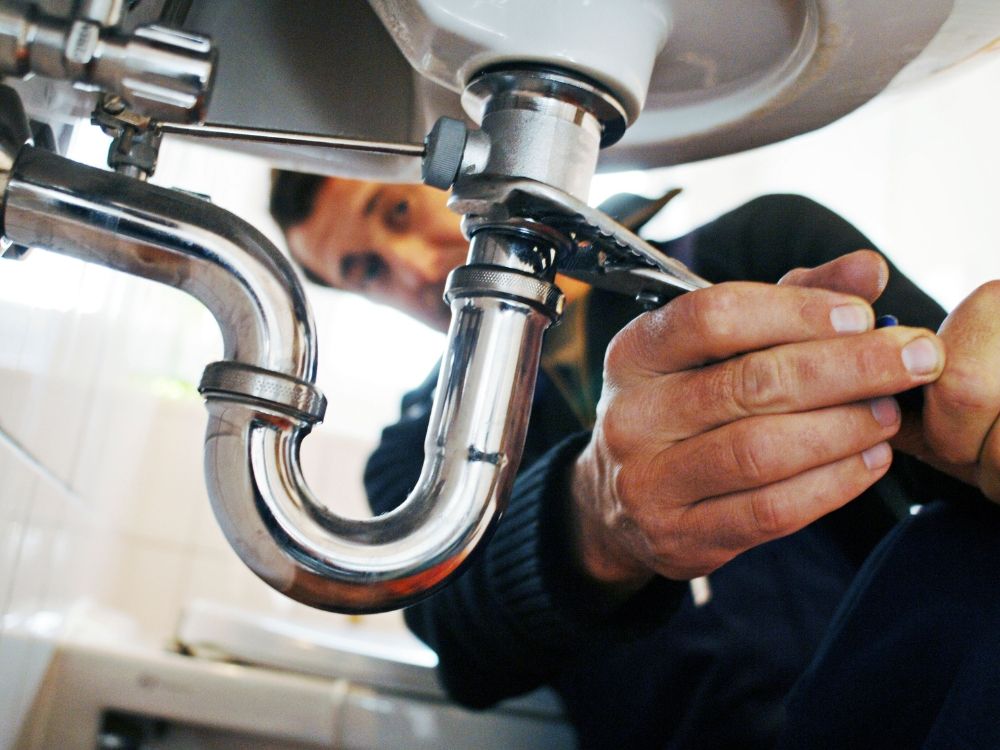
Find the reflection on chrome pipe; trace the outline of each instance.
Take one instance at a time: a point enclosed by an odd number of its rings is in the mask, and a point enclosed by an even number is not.
[[[312,317],[292,266],[259,231],[230,213],[194,196],[149,185],[123,176],[85,166],[43,150],[23,148],[9,176],[2,223],[5,236],[19,244],[51,250],[176,287],[194,296],[209,308],[222,328],[225,359],[283,373],[301,380],[314,380],[317,365]]]
[[[403,606],[437,587],[464,562],[471,551],[489,532],[509,494],[520,457],[537,366],[542,332],[550,320],[531,305],[481,296],[454,301],[449,351],[443,363],[425,446],[425,463],[418,483],[405,504],[388,514],[369,520],[348,521],[332,516],[311,494],[299,470],[298,448],[309,427],[303,422],[275,414],[264,418],[250,406],[219,400],[209,400],[210,421],[206,457],[211,493],[228,537],[246,563],[274,587],[312,606],[364,613]]]
[[[367,521],[338,518],[309,491],[301,472],[298,446],[321,416],[326,402],[314,386],[316,355],[312,322],[303,292],[288,261],[256,230],[227,212],[196,198],[81,165],[26,146],[13,166],[6,191],[2,225],[9,240],[62,253],[175,286],[202,301],[215,316],[223,332],[226,361],[208,367],[202,385],[210,414],[206,440],[205,471],[215,513],[231,545],[255,573],[286,595],[314,606],[344,612],[371,612],[401,607],[427,594],[454,572],[489,531],[509,494],[523,444],[543,330],[558,312],[562,297],[551,283],[553,250],[529,231],[486,230],[471,243],[470,265],[456,270],[449,285],[453,319],[425,448],[425,462],[417,487],[396,511]]]

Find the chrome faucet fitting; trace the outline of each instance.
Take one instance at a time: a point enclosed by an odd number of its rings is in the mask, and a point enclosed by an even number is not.
[[[43,15],[35,6],[4,1],[0,6],[0,74],[22,78],[32,74],[73,82],[78,85],[118,95],[138,114],[165,121],[194,122],[203,119],[212,87],[215,63],[215,53],[209,40],[205,37],[157,25],[143,25],[128,34],[113,26],[104,26],[92,17],[82,16],[70,20]],[[100,18],[115,21],[121,12],[121,3],[89,2],[82,9]]]

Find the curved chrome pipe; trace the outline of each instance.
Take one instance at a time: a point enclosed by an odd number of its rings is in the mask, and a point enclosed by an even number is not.
[[[4,200],[2,227],[7,238],[24,245],[50,250],[176,287],[200,300],[212,312],[222,329],[225,359],[276,371],[301,380],[314,380],[317,359],[312,315],[292,266],[258,230],[228,212],[194,196],[149,185],[133,179],[80,164],[40,149],[28,147],[22,149],[11,171]]]
[[[436,588],[465,561],[472,550],[488,533],[507,499],[520,456],[538,361],[541,333],[550,321],[532,306],[495,299],[457,299],[453,306],[453,323],[425,444],[424,470],[406,503],[393,512],[370,520],[346,520],[330,515],[309,491],[299,470],[298,449],[309,425],[276,413],[265,421],[253,407],[217,399],[208,402],[211,419],[205,457],[210,490],[228,537],[246,563],[274,587],[309,605],[341,611],[366,612],[402,607]]]
[[[453,320],[426,443],[424,467],[416,489],[397,511],[369,520],[347,520],[334,515],[310,493],[300,470],[299,445],[322,414],[322,399],[311,385],[316,373],[316,352],[311,315],[291,264],[258,232],[232,214],[193,197],[75,163],[25,146],[12,169],[4,198],[3,230],[11,241],[59,252],[174,286],[196,297],[212,311],[223,332],[226,361],[204,388],[209,412],[205,464],[209,492],[217,518],[234,549],[256,574],[286,595],[314,606],[344,612],[371,612],[401,607],[429,593],[462,564],[491,527],[506,499],[520,457],[543,331],[558,306],[551,279],[551,250],[539,250],[538,238],[496,235],[473,241],[469,256],[492,265],[462,273],[451,285]]]

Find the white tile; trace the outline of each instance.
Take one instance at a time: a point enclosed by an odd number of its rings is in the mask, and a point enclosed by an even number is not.
[[[75,381],[56,377],[39,377],[33,381],[31,392],[28,397],[30,405],[30,417],[22,421],[20,440],[25,449],[50,472],[63,481],[68,481],[82,441],[86,437],[84,431],[88,410],[88,390],[84,385]]]
[[[0,350],[0,371],[11,370],[16,368],[27,332],[29,317],[32,311],[27,306],[11,302],[0,302],[0,341],[4,342]],[[0,273],[10,266],[0,267]],[[0,406],[4,403],[0,393]]]
[[[22,521],[27,509],[36,476],[36,472],[24,461],[17,448],[8,443],[4,434],[0,434],[0,518]]]
[[[32,502],[32,522],[58,526],[65,524],[70,519],[84,518],[89,520],[89,514],[84,514],[84,502],[69,487],[63,484],[61,480],[47,474],[39,475]]]
[[[23,544],[26,526],[23,521],[14,521],[6,519],[0,519],[0,617],[7,615],[7,607],[12,591],[22,544]]]
[[[27,719],[28,713],[54,653],[53,642],[28,636],[24,633],[0,633],[0,748],[13,748]]]
[[[87,439],[82,449],[70,484],[93,510],[94,516],[106,529],[143,531],[142,510],[136,499],[144,496],[146,485],[142,472],[142,465],[150,440],[150,432],[154,425],[155,403],[149,396],[130,389],[122,390],[101,389],[93,394],[97,406],[89,416],[86,429]]]
[[[27,408],[28,396],[31,390],[31,378],[29,374],[16,369],[5,369],[0,371],[0,429],[15,439],[21,430],[23,416]]]
[[[132,516],[129,531],[180,546],[193,546],[193,531],[199,508],[209,503],[203,473],[203,455],[205,415],[202,405],[194,401],[162,399],[158,403],[148,435],[147,448],[139,458],[138,473],[143,485],[136,488],[132,501],[139,512]]]
[[[22,561],[28,539],[30,507],[37,480],[35,473],[7,450],[0,450],[3,473],[0,477],[0,544],[0,616],[10,613],[15,590],[23,592],[24,588],[19,579],[19,574],[24,570]]]
[[[192,550],[199,553],[203,552],[219,554],[228,553],[235,556],[214,514],[211,503],[206,494],[204,501],[196,504],[193,511],[191,535]]]
[[[238,587],[233,585],[234,581],[239,582],[241,576],[237,566],[242,565],[234,553],[223,555],[201,552],[196,552],[188,557],[188,565],[184,567],[181,586],[180,607],[188,602],[202,599],[235,606],[239,602]]]
[[[46,591],[45,607],[60,612],[69,612],[83,604],[113,602],[117,596],[118,584],[117,579],[122,570],[120,539],[119,535],[97,528],[90,528],[80,525],[65,525],[54,530],[52,536],[52,571]]]
[[[16,626],[29,621],[44,609],[45,594],[51,569],[51,558],[50,553],[53,533],[50,528],[28,524],[23,529],[19,553],[5,610],[5,621]]]
[[[374,448],[373,444],[365,439],[339,433],[330,428],[323,427],[316,430],[303,441],[301,449],[301,458],[304,475],[309,486],[318,499],[339,515],[354,518],[370,517],[371,513],[363,487],[363,470],[368,457]]]
[[[184,555],[180,552],[152,544],[145,540],[123,537],[117,542],[117,558],[111,572],[111,582],[102,604],[132,617],[136,622],[145,640],[158,645],[168,641],[173,631],[180,603],[181,575],[184,565]]]

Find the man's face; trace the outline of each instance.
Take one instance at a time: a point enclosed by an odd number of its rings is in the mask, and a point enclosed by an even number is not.
[[[313,210],[306,220],[288,229],[287,238],[291,253],[305,268],[335,287],[361,293],[377,301],[391,305],[440,330],[447,330],[451,314],[442,297],[446,278],[451,269],[465,262],[468,245],[460,230],[459,217],[446,208],[447,194],[422,185],[400,185],[332,178],[324,181],[317,193]]]

